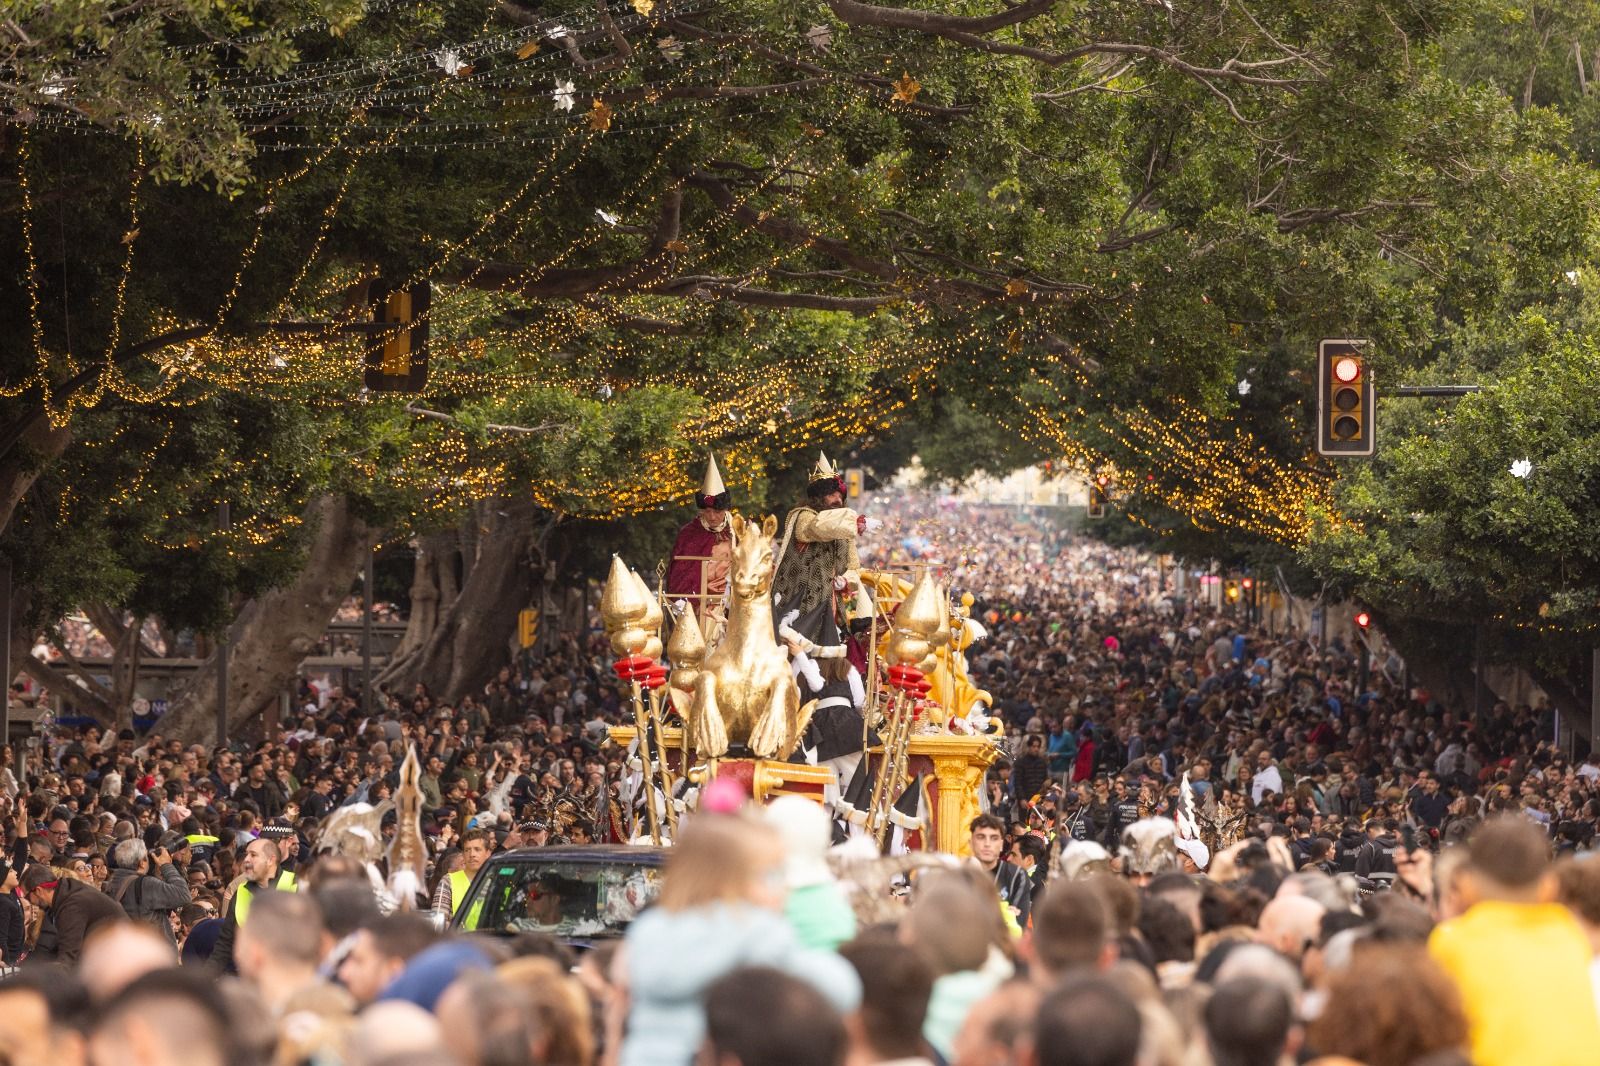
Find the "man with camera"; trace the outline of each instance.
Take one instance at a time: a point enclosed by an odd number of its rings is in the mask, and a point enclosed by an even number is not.
[[[169,848],[182,838],[170,832],[165,834],[154,850],[149,850],[143,842],[135,838],[124,840],[115,846],[111,853],[112,871],[105,886],[105,893],[121,904],[131,919],[153,925],[175,947],[177,942],[171,919],[172,913],[192,902],[192,894],[185,877],[173,861]]]

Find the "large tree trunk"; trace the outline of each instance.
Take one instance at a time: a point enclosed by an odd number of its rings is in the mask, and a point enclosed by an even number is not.
[[[420,651],[437,628],[441,613],[453,603],[459,591],[455,578],[457,536],[454,531],[444,534],[433,534],[415,538],[411,543],[414,553],[414,569],[406,631],[390,656],[390,664],[406,660]]]
[[[324,496],[313,501],[305,515],[314,532],[304,565],[289,583],[245,604],[233,624],[229,672],[228,728],[231,733],[276,701],[289,685],[302,661],[320,640],[380,533],[354,514],[344,496]],[[191,743],[205,741],[214,736],[217,692],[217,657],[215,652],[171,699],[170,709],[158,726],[161,734]]]
[[[393,690],[404,691],[420,681],[438,698],[452,700],[477,689],[506,661],[518,611],[530,601],[533,578],[527,561],[536,541],[531,502],[498,500],[475,504],[472,520],[462,529],[460,562],[464,574],[458,595],[454,591],[455,558],[441,550],[433,559],[419,558],[417,566],[430,568],[417,579],[430,587],[424,593],[425,603],[431,596],[435,615],[431,622],[419,616],[416,581],[413,590],[413,613],[404,644],[410,651],[396,655],[378,678]]]
[[[38,418],[22,435],[20,439],[0,460],[0,533],[6,529],[18,504],[34,483],[46,462],[61,457],[73,437],[70,426],[52,428],[47,418]]]

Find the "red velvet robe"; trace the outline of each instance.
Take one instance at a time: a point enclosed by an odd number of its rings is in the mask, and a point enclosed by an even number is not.
[[[666,592],[669,597],[698,597],[702,591],[702,568],[707,565],[704,559],[694,557],[710,557],[719,544],[731,551],[731,523],[726,523],[720,533],[707,530],[698,515],[680,529],[672,551],[666,578]],[[704,591],[714,602],[720,600],[727,586],[727,571],[724,567],[719,577],[708,576],[708,584]],[[703,618],[705,614],[704,604],[696,600],[694,604],[697,614]]]

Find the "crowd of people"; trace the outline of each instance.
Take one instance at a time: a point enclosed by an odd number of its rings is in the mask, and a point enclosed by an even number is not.
[[[1600,1043],[1600,858],[1589,854],[1600,813],[1600,763],[1559,750],[1543,708],[1495,705],[1476,717],[1372,672],[1365,685],[1347,641],[1268,633],[1182,594],[1151,556],[1073,535],[1039,514],[908,496],[871,503],[886,525],[861,545],[864,566],[929,563],[974,602],[988,635],[970,653],[974,682],[991,693],[998,746],[965,861],[829,865],[819,859],[839,827],[809,800],[757,811],[722,798],[685,815],[657,900],[616,940],[580,952],[543,934],[494,937],[451,930],[474,873],[494,855],[525,847],[612,840],[622,831],[630,757],[606,732],[629,713],[602,634],[566,634],[500,670],[479,692],[445,701],[424,690],[376,693],[370,717],[357,693],[307,687],[294,717],[269,735],[221,748],[87,727],[0,749],[0,967],[0,1063],[142,1063],[781,1064],[898,1063],[1246,1066],[1306,1061],[1411,1066],[1591,1063]],[[403,900],[349,854],[316,850],[330,814],[392,798],[411,748],[418,754],[428,883]]]

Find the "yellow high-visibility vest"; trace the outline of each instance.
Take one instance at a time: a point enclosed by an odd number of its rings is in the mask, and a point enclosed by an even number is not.
[[[236,923],[241,926],[245,923],[251,906],[253,894],[251,882],[246,882],[240,886],[235,907]],[[280,872],[275,884],[277,891],[297,892],[297,885],[295,873],[285,870]]]
[[[467,897],[473,875],[463,870],[457,870],[448,875],[451,891],[451,916],[454,917]],[[462,928],[475,931],[481,918],[483,902],[481,899],[474,902],[462,924]]]

